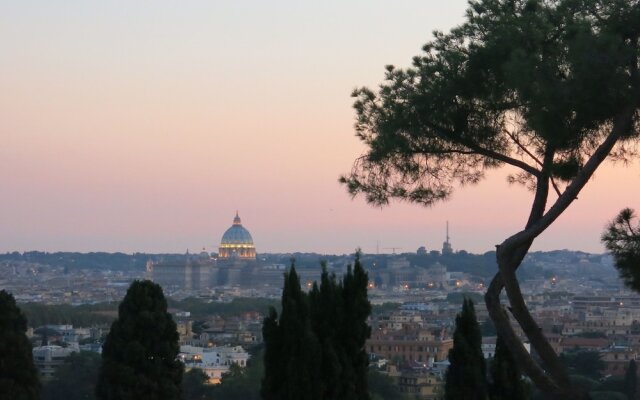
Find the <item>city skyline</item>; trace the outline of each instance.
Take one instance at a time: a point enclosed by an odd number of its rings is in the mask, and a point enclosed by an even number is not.
[[[76,251],[181,252],[203,248],[214,251],[237,210],[254,238],[257,252],[289,252],[348,253],[359,247],[372,254],[378,246],[412,252],[421,246],[439,251],[445,238],[445,221],[450,221],[452,247],[478,253],[488,251],[525,224],[531,195],[523,188],[506,184],[507,169],[496,170],[480,185],[458,189],[451,200],[428,209],[415,205],[393,203],[382,210],[368,206],[362,198],[352,199],[336,180],[364,149],[354,135],[351,90],[359,86],[375,87],[382,81],[387,63],[406,68],[435,29],[446,31],[462,22],[467,1],[438,2],[434,0],[393,3],[389,1],[311,4],[286,1],[268,4],[250,0],[241,4],[154,2],[153,6],[120,2],[18,2],[1,4],[0,43],[0,176],[4,195],[0,203],[0,251]],[[534,244],[532,250],[565,249],[604,252],[598,236],[622,207],[636,207],[640,192],[638,164],[625,167],[605,165],[575,203]]]

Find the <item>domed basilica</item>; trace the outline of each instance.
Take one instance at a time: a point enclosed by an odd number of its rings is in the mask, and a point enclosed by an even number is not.
[[[243,227],[237,211],[233,221],[233,225],[223,234],[218,255],[219,259],[224,260],[231,260],[235,259],[244,260],[256,260],[256,252],[252,237],[248,230]]]

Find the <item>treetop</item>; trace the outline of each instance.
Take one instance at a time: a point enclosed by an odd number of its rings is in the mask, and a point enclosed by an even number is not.
[[[376,91],[363,87],[355,90],[356,134],[368,147],[367,152],[357,159],[350,174],[340,178],[352,195],[365,194],[368,202],[382,206],[392,198],[429,205],[448,198],[456,185],[475,184],[483,178],[487,170],[507,164],[517,169],[509,181],[532,186],[536,177],[549,177],[558,193],[573,180],[616,126],[616,148],[609,156],[627,158],[635,155],[629,144],[638,140],[636,113],[640,92],[637,69],[640,28],[640,6],[638,1],[570,0],[470,0],[465,22],[448,33],[437,32],[408,69],[386,66],[386,79]]]

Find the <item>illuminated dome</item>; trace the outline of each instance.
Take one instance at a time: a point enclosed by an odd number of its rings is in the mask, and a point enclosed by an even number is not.
[[[248,230],[242,226],[240,217],[239,217],[237,212],[232,225],[223,235],[219,249],[219,259],[233,259],[256,260],[256,252],[252,237]]]

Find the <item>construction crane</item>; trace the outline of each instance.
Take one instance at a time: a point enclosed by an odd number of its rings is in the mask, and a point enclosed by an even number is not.
[[[386,247],[382,249],[387,250],[392,250],[392,254],[396,255],[396,250],[399,250],[403,248],[401,247]]]

